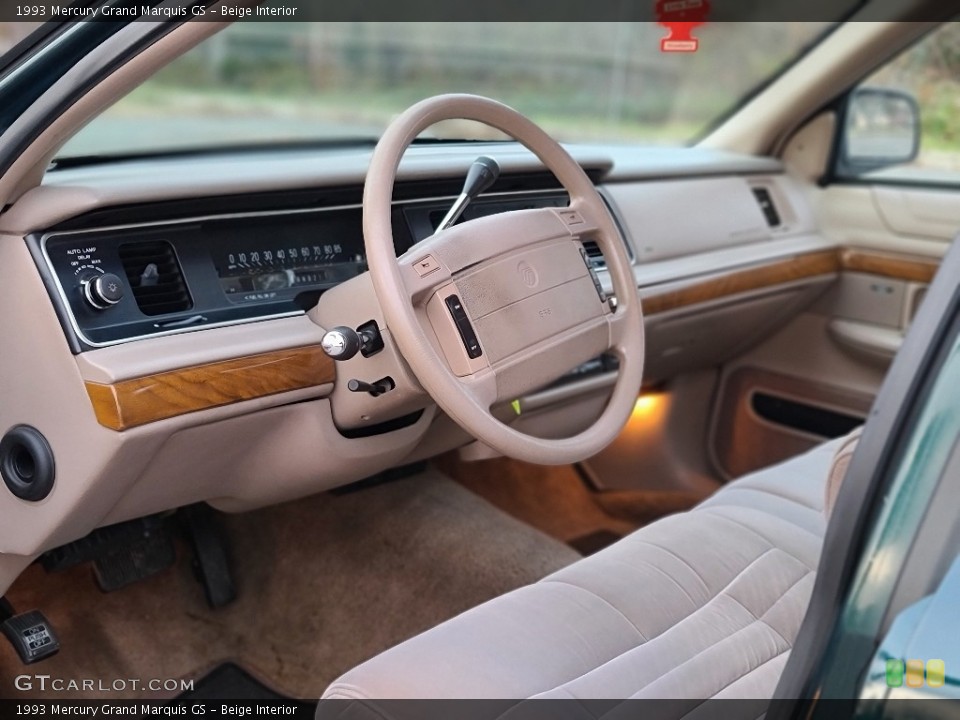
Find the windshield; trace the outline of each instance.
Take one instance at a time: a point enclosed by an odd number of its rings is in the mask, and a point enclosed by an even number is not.
[[[240,145],[377,139],[392,117],[416,101],[438,93],[463,92],[486,95],[512,105],[562,141],[634,142],[677,145],[691,142],[803,52],[827,27],[827,23],[715,23],[698,28],[699,51],[691,53],[661,53],[660,42],[667,30],[653,23],[399,23],[334,23],[241,23],[233,24],[172,63],[88,125],[63,148],[61,157],[150,153]],[[492,131],[455,122],[434,128],[429,134],[445,139],[497,139]]]

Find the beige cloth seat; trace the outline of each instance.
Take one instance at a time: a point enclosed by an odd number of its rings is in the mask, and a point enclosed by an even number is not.
[[[731,483],[693,510],[652,523],[604,550],[533,584],[492,600],[387,651],[345,674],[327,689],[324,698],[364,699],[405,698],[567,698],[590,699],[661,698],[769,698],[774,690],[808,605],[825,529],[824,498],[834,456],[846,438],[822,446],[802,456]]]

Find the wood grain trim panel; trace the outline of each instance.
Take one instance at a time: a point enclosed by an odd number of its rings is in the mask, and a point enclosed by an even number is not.
[[[650,295],[643,299],[644,315],[652,315],[794,281],[843,271],[865,273],[893,279],[930,284],[940,265],[933,259],[923,259],[854,248],[841,249],[815,252],[753,268],[733,272],[724,276],[710,279],[679,289]]]
[[[277,351],[181,369],[109,384],[86,382],[86,388],[99,423],[112,430],[121,431],[181,415],[290,391],[308,388],[334,382],[336,376],[335,363],[325,355],[318,345]]]
[[[840,263],[843,271],[859,272],[888,278],[921,283],[930,283],[939,268],[939,263],[933,260],[929,260],[852,248],[844,248],[839,251]]]
[[[814,277],[836,273],[841,267],[837,252],[832,250],[811,253],[761,266],[733,272],[724,276],[710,279],[682,288],[644,297],[642,303],[644,314],[649,316],[738,294]]]

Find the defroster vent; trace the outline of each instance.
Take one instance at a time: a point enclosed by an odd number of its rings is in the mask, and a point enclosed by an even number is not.
[[[139,309],[146,315],[155,316],[187,311],[192,307],[192,300],[184,280],[181,268],[171,245],[165,241],[128,242],[120,246],[119,255]]]

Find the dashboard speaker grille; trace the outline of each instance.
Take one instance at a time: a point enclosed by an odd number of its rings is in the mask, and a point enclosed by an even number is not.
[[[144,242],[125,243],[119,247],[119,255],[139,309],[146,315],[154,316],[186,311],[192,307],[192,300],[184,280],[181,268],[172,246],[167,241],[150,241]]]

